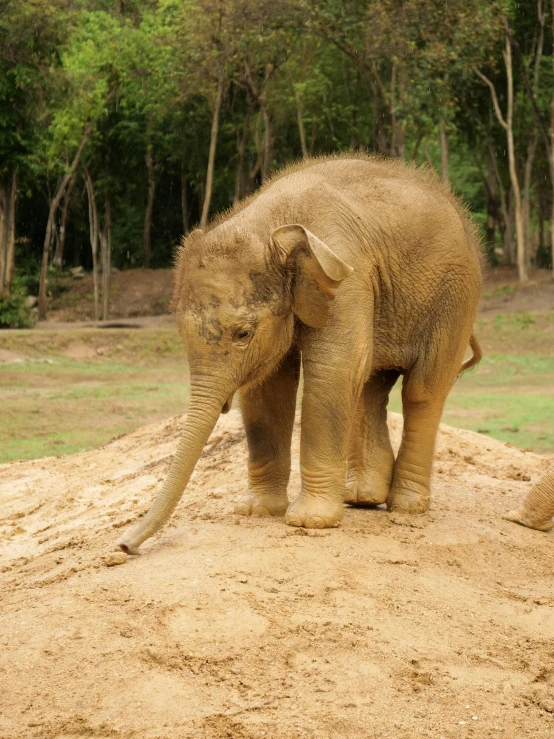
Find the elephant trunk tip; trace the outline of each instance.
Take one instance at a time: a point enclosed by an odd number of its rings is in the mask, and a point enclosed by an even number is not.
[[[139,555],[139,546],[132,545],[124,540],[117,541],[118,548],[123,552],[128,555]]]

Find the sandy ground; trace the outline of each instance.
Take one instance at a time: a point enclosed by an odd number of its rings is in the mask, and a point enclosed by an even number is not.
[[[554,537],[501,521],[500,514],[514,507],[549,461],[471,432],[442,427],[435,470],[433,507],[429,514],[413,517],[349,508],[340,529],[313,533],[287,527],[281,519],[246,519],[233,516],[233,499],[244,489],[246,444],[236,411],[221,419],[170,524],[122,566],[108,567],[104,562],[120,532],[146,510],[167,470],[184,419],[179,417],[145,427],[92,452],[0,466],[0,738],[5,739],[112,737],[135,739],[343,737],[404,739],[454,737],[553,737],[554,733]],[[296,462],[289,493],[293,498],[300,489]],[[391,414],[390,423],[397,439],[400,419]],[[298,460],[298,429],[293,453]]]

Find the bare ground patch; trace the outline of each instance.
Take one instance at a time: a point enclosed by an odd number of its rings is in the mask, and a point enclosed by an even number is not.
[[[147,509],[166,472],[184,420],[180,416],[143,428],[100,449],[59,459],[51,458],[0,466],[0,549],[1,735],[7,739],[99,737],[162,738],[233,737],[374,737],[396,739],[456,737],[548,737],[554,732],[554,650],[553,536],[518,527],[499,518],[519,500],[549,461],[471,432],[442,426],[435,469],[433,508],[428,515],[411,517],[349,508],[340,530],[307,532],[286,527],[282,519],[244,519],[232,515],[233,499],[244,489],[245,443],[237,413],[220,420],[170,525],[144,546],[144,554],[117,568],[103,563],[120,531]],[[295,462],[289,495],[296,496],[300,483]],[[401,420],[393,414],[389,420],[397,442]],[[298,428],[294,440],[294,459],[298,460]]]

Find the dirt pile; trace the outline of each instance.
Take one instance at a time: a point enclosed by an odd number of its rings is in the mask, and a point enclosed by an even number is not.
[[[121,530],[146,510],[167,470],[183,423],[181,416],[143,428],[92,452],[0,466],[0,646],[0,737],[4,739],[114,737],[129,739],[345,737],[406,739],[414,737],[545,737],[554,735],[554,536],[525,529],[501,520],[501,514],[514,507],[549,461],[471,432],[442,427],[435,470],[433,508],[427,516],[407,517],[378,510],[348,509],[340,530],[308,532],[287,527],[281,519],[239,519],[232,514],[233,500],[244,488],[246,444],[236,412],[221,419],[169,526],[144,545],[144,554],[111,568],[104,562]],[[290,488],[291,498],[299,492],[299,477],[295,468]],[[397,440],[401,421],[393,414],[389,421]],[[293,453],[298,460],[298,429]]]

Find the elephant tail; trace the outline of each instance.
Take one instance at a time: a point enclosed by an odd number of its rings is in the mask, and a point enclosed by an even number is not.
[[[482,357],[482,351],[476,336],[472,333],[469,340],[469,344],[471,349],[472,349],[473,355],[472,357],[462,363],[461,367],[460,372],[463,372],[477,365],[480,361]]]

